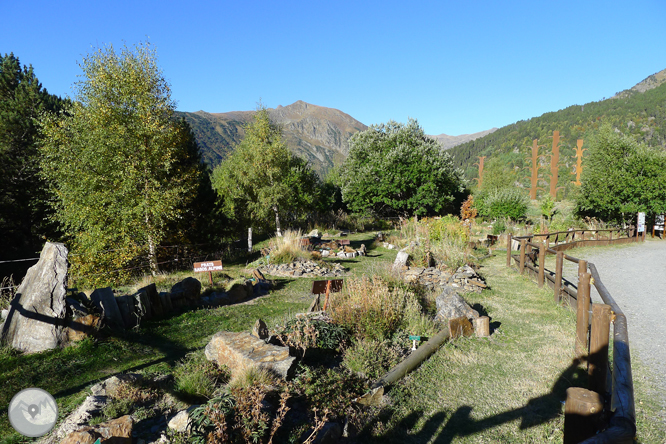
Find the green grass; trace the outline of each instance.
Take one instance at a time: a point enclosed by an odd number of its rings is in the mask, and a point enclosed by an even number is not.
[[[466,296],[469,302],[486,311],[497,329],[490,339],[461,339],[446,345],[390,392],[392,404],[381,412],[364,432],[368,442],[442,443],[515,442],[562,442],[562,401],[565,386],[583,384],[584,377],[573,364],[574,314],[552,302],[552,294],[505,267],[505,256],[500,254],[485,262],[481,270],[492,289],[481,294]],[[311,299],[309,295],[313,279],[281,279],[276,279],[277,288],[268,295],[240,304],[212,309],[200,309],[145,323],[139,331],[87,340],[68,348],[31,355],[23,355],[4,349],[0,350],[0,442],[13,443],[30,441],[13,432],[7,417],[7,407],[12,396],[23,388],[40,387],[54,394],[58,403],[60,418],[64,417],[81,403],[92,384],[111,375],[124,372],[173,373],[178,362],[192,351],[200,350],[214,333],[221,330],[241,331],[251,329],[257,318],[262,318],[271,327],[306,309]],[[363,243],[369,248],[368,256],[340,261],[355,276],[386,273],[397,252],[372,245],[373,233],[358,233],[350,236],[354,248]],[[664,442],[663,420],[654,419],[660,410],[643,395],[648,382],[639,367],[634,370],[640,440],[644,442]],[[225,264],[225,274],[234,279],[247,274],[244,264]],[[180,273],[177,279],[164,277],[162,285],[168,287],[189,273]],[[223,287],[228,278],[214,274],[215,284]],[[199,275],[200,280],[206,285],[205,276]]]

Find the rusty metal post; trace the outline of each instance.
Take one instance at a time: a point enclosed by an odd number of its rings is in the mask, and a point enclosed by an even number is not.
[[[326,311],[328,305],[330,292],[332,283],[331,279],[327,281],[325,296],[325,300],[324,303],[323,310]]]
[[[511,262],[512,242],[512,236],[509,232],[507,235],[507,254],[506,263],[507,267],[511,267]]]
[[[576,353],[579,357],[587,355],[588,351],[588,339],[589,317],[590,291],[590,284],[591,274],[586,272],[579,274],[577,297],[577,316],[576,339]]]
[[[606,389],[608,360],[609,340],[611,313],[611,306],[604,304],[592,304],[592,316],[590,334],[590,353],[588,371],[590,389],[598,393],[605,393]]]
[[[521,239],[520,244],[520,254],[519,271],[521,275],[524,273],[525,264],[526,246],[526,239]]]
[[[554,300],[556,303],[560,303],[560,295],[562,280],[563,268],[564,256],[564,252],[558,250],[556,257],[556,273],[554,285]]]
[[[538,284],[539,288],[542,288],[544,284],[545,268],[546,251],[547,245],[547,241],[544,241],[539,249],[538,264]]]

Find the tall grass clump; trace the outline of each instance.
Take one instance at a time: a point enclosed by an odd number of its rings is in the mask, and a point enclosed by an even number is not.
[[[471,261],[469,245],[469,229],[455,216],[448,215],[440,218],[409,219],[403,223],[400,234],[403,245],[412,245],[410,252],[413,265],[426,267],[431,266],[444,265],[450,268],[457,268]]]
[[[381,341],[393,337],[398,331],[403,331],[411,325],[415,325],[422,322],[423,309],[418,297],[413,290],[405,286],[391,286],[383,279],[377,276],[370,278],[364,276],[360,278],[352,278],[347,280],[343,291],[336,298],[332,305],[331,316],[334,321],[343,326],[357,339],[368,339]]]
[[[208,361],[203,352],[193,352],[177,363],[173,373],[174,375],[176,392],[182,397],[188,400],[197,400],[210,399],[214,394],[218,386],[229,379],[229,372],[224,368],[219,368],[214,362]]]
[[[298,260],[311,260],[312,256],[310,252],[303,249],[300,243],[302,236],[301,231],[286,230],[282,236],[277,236],[269,240],[270,256],[270,263],[279,264],[291,263]]]

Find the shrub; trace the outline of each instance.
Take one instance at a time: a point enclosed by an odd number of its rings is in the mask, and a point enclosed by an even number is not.
[[[375,380],[382,376],[390,369],[401,361],[404,356],[404,349],[390,340],[379,341],[375,340],[360,339],[354,342],[354,344],[344,352],[343,359],[343,365],[348,369],[360,377]]]
[[[493,235],[499,235],[503,233],[507,230],[507,226],[506,221],[502,219],[499,219],[493,223],[492,232]]]
[[[489,192],[484,198],[481,214],[492,219],[504,218],[508,218],[512,220],[519,220],[524,219],[527,213],[528,203],[527,199],[523,192],[516,188],[506,188]]]
[[[349,339],[349,335],[344,327],[329,320],[314,318],[310,316],[299,316],[288,321],[280,333],[279,338],[284,344],[299,349],[304,355],[307,348],[337,349]]]
[[[332,416],[343,417],[352,407],[352,400],[366,392],[368,387],[363,379],[345,369],[334,369],[321,367],[315,368],[300,366],[292,386],[294,393],[304,397],[310,410],[329,411]]]

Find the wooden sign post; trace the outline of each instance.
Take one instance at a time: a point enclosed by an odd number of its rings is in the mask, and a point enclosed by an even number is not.
[[[209,277],[211,286],[213,282],[212,279],[212,271],[222,271],[223,269],[222,260],[214,260],[216,261],[200,262],[194,263],[194,272],[209,272]]]
[[[315,303],[313,303],[313,307],[318,304],[318,300],[321,294],[325,294],[325,299],[323,309],[325,311],[327,307],[330,293],[335,292],[340,292],[342,289],[343,281],[341,278],[336,280],[318,281],[314,281],[312,288],[312,294],[317,295]]]

